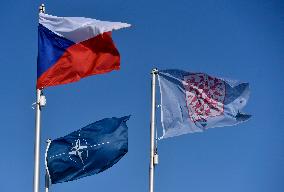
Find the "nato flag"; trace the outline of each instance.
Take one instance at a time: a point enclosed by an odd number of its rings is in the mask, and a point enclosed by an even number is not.
[[[70,181],[95,174],[103,171],[111,167],[119,161],[128,151],[128,129],[126,122],[131,116],[126,116],[121,118],[106,118],[96,122],[60,138],[53,140],[47,148],[46,157],[46,167],[52,184]]]

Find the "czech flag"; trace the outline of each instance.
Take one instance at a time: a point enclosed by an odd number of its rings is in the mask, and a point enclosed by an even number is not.
[[[52,86],[74,82],[91,75],[106,73],[120,68],[120,55],[113,42],[111,36],[111,31],[131,26],[127,23],[115,22],[101,21],[93,19],[81,17],[59,17],[41,13],[39,15],[38,38],[38,51],[37,74],[37,88],[41,89],[45,87]]]

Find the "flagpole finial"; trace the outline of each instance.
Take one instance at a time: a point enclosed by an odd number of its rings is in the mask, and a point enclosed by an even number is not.
[[[41,13],[45,13],[45,5],[43,4],[42,3],[39,7],[39,12]]]
[[[151,72],[151,74],[158,74],[158,69],[157,68],[153,68]]]

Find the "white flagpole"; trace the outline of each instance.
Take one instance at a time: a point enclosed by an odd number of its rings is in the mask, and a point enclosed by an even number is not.
[[[46,169],[45,178],[45,192],[49,192],[50,184],[50,177],[47,164],[47,155],[49,147],[50,147],[51,141],[49,138],[46,142],[47,144],[47,145],[45,153],[45,171]]]
[[[155,152],[155,113],[156,105],[155,101],[156,95],[156,76],[158,72],[158,70],[157,69],[153,69],[151,73],[152,75],[152,98],[151,113],[151,117],[150,136],[150,158],[149,177],[149,192],[154,192],[154,166],[158,163],[157,160],[157,155]]]
[[[39,192],[39,187],[40,169],[40,125],[41,111],[41,107],[45,106],[46,101],[44,95],[43,97],[41,89],[37,89],[36,92],[36,97],[37,95],[36,102],[36,116],[35,137],[35,141],[34,154],[35,152],[34,159],[34,181],[33,186],[34,192]],[[44,13],[45,9],[44,5],[42,4],[39,8],[39,12]]]
[[[36,107],[36,120],[35,137],[35,149],[34,154],[35,152],[34,160],[35,164],[34,165],[34,192],[39,192],[39,176],[40,168],[39,164],[40,158],[40,114],[41,116],[40,111],[41,113],[40,100],[41,91],[42,90],[38,89],[36,91],[37,96]]]
[[[47,172],[46,170],[45,181],[45,192],[49,192],[49,177]]]

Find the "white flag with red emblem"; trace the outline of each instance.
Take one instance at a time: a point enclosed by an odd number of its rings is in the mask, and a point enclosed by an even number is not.
[[[201,132],[206,129],[210,128],[234,125],[247,120],[252,116],[242,113],[241,111],[248,101],[250,91],[248,83],[220,78],[210,76],[204,73],[194,73],[178,70],[161,70],[158,74],[161,96],[161,120],[163,128],[163,136],[160,138],[166,138],[194,132]]]

